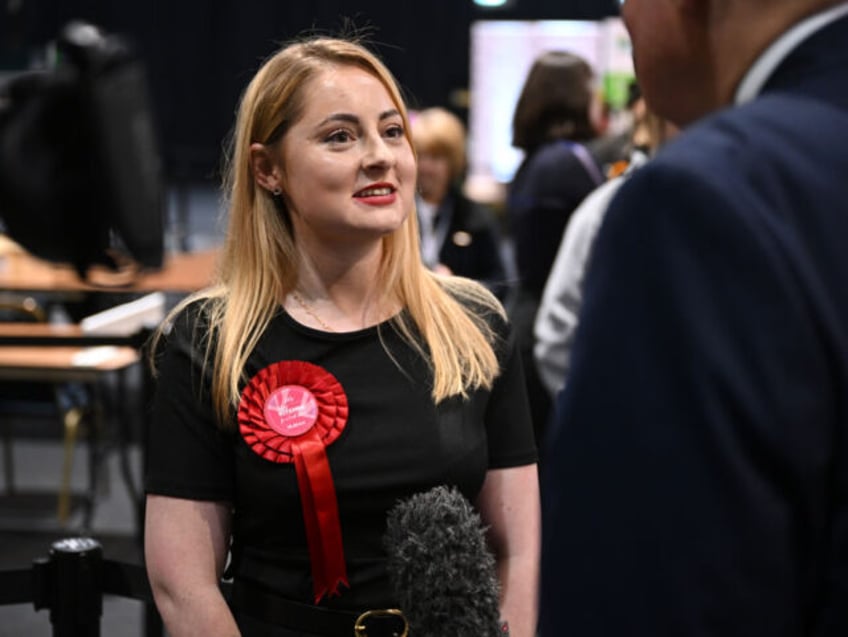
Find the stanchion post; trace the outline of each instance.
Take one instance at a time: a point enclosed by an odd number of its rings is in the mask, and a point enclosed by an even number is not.
[[[100,622],[102,614],[102,547],[95,539],[82,537],[63,539],[52,544],[49,559],[36,561],[34,571],[36,597],[34,603],[36,609],[49,608],[54,637],[100,637]]]

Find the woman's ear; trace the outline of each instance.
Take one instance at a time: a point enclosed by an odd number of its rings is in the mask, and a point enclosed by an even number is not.
[[[266,145],[254,141],[250,146],[250,163],[252,172],[255,180],[258,185],[272,193],[279,193],[281,189],[281,182],[280,171],[269,149]]]

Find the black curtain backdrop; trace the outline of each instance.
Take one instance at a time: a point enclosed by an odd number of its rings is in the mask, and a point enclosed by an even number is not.
[[[0,12],[0,60],[23,60],[38,54],[70,19],[91,21],[111,33],[122,34],[133,42],[146,64],[156,123],[168,179],[173,182],[190,180],[217,181],[223,145],[230,130],[241,91],[264,58],[283,43],[305,33],[337,34],[365,30],[373,47],[397,77],[412,107],[439,105],[456,107],[451,96],[468,88],[469,30],[472,21],[484,19],[598,19],[618,14],[618,0],[516,0],[512,8],[487,10],[476,7],[470,0],[310,0],[139,0],[21,0],[18,9],[8,9],[14,3],[5,3]]]

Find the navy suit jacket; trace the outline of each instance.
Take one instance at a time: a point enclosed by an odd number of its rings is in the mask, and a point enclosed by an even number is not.
[[[559,398],[555,420],[543,451],[543,540],[541,634],[545,637],[624,636],[848,636],[848,19],[842,19],[813,35],[784,61],[755,101],[717,113],[690,128],[629,180],[611,204],[595,246],[568,385]]]

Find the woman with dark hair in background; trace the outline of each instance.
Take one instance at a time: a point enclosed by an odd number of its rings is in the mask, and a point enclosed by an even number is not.
[[[550,51],[539,56],[532,65],[518,100],[513,119],[513,145],[526,153],[510,186],[507,204],[507,221],[514,246],[519,290],[510,310],[523,358],[537,439],[541,443],[552,400],[538,378],[533,356],[533,329],[536,313],[565,228],[572,213],[587,195],[604,181],[601,167],[584,144],[598,136],[593,107],[597,104],[593,86],[594,74],[589,64],[580,56],[564,51]]]
[[[536,317],[534,350],[539,377],[554,399],[566,383],[573,343],[583,302],[583,288],[590,261],[595,238],[611,201],[619,189],[634,172],[648,161],[678,130],[671,122],[661,118],[648,108],[637,90],[630,93],[637,96],[629,106],[634,115],[634,124],[631,134],[629,161],[616,163],[615,169],[622,173],[610,176],[607,181],[587,196],[570,217],[556,257],[551,269]]]

